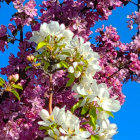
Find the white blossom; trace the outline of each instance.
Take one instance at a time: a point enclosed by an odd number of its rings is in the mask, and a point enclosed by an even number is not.
[[[97,114],[98,121],[99,120],[105,120],[109,118],[109,114],[107,113],[105,112],[107,111],[102,110],[104,111],[99,111]]]
[[[57,39],[58,40],[62,38],[64,39],[61,42],[61,44],[66,43],[70,41],[71,41],[72,37],[73,37],[73,33],[68,29],[66,29],[64,24],[61,24],[61,25],[56,21],[51,21],[51,22],[47,24],[48,23],[45,23],[41,24],[40,29],[39,31],[34,31],[32,32],[32,36],[29,41],[32,42],[34,42],[38,44],[39,42],[44,41],[47,36],[49,35],[53,37],[53,38],[56,37]],[[50,43],[52,43],[51,41]]]
[[[80,77],[81,73],[80,71],[76,70],[77,66],[81,63],[77,62],[73,62],[72,64],[73,65],[68,68],[68,72],[73,73],[75,74],[73,75],[77,78]]]
[[[99,129],[98,134],[100,138],[100,140],[112,140],[112,138],[117,132],[117,128],[116,124],[110,124],[109,120],[107,119],[108,120],[103,120],[98,122],[98,125]]]
[[[55,124],[59,127],[57,128],[56,128],[52,131],[50,128],[48,131],[48,135],[51,137],[47,137],[43,139],[45,140],[49,139],[57,139],[55,138],[62,140],[86,140],[86,138],[90,137],[91,134],[87,131],[82,131],[80,128],[80,122],[79,118],[74,115],[69,111],[65,112],[65,108],[64,107],[60,109],[57,107],[56,106],[53,110],[53,112],[49,115],[48,111],[44,110],[43,108],[40,113],[40,117],[44,120],[37,123],[40,125],[47,126],[49,126]],[[63,134],[62,136],[59,134]]]
[[[99,63],[98,61],[100,57],[99,57],[98,53],[94,52],[90,46],[91,45],[90,42],[84,42],[84,39],[81,37],[76,36],[72,39],[71,44],[72,48],[71,49],[73,53],[73,55],[76,55],[76,51],[78,53],[80,53],[80,55],[88,64],[84,70],[87,75],[91,75],[94,76],[97,71],[101,70],[101,66],[100,68]]]
[[[94,80],[89,77],[84,77],[81,81],[80,84],[74,84],[74,86],[72,88],[73,91],[79,94],[80,95],[76,96],[78,98],[82,96],[84,96],[83,103],[82,101],[81,106],[84,106],[86,104],[87,98],[88,100],[87,104],[88,103],[95,101],[96,101],[98,105],[104,109],[106,111],[110,111],[117,112],[120,108],[121,107],[120,103],[116,98],[118,97],[116,96],[113,98],[110,97],[109,90],[106,84],[103,83],[98,85],[96,81],[97,80]],[[88,79],[89,78],[89,81]]]
[[[115,98],[111,98],[107,87],[106,84],[102,83],[103,84],[99,84],[98,87],[98,96],[93,100],[97,102],[97,104],[105,110],[107,111],[111,111],[115,112],[119,111],[121,107],[120,103],[116,98],[115,96]]]

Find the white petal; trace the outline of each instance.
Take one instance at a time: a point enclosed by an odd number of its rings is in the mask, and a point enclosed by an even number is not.
[[[71,65],[68,69],[68,72],[73,73],[74,73],[74,69]]]
[[[42,25],[41,23],[40,30],[40,35],[45,37],[49,36],[47,35],[50,34],[50,29],[49,31],[48,24],[47,23],[43,23]]]
[[[76,71],[74,74],[74,75],[77,79],[81,74],[81,72],[80,71]]]
[[[87,138],[91,136],[91,134],[87,131],[81,131],[81,133],[80,131],[78,135],[83,138]]]
[[[48,131],[48,135],[51,135],[49,136],[54,137],[54,135],[53,131],[49,129]]]
[[[49,121],[39,121],[38,124],[44,126],[48,126],[54,124]]]
[[[46,121],[48,119],[49,115],[48,111],[44,109],[43,108],[40,112],[40,116],[42,119],[42,120]]]
[[[78,62],[73,62],[74,69],[75,68],[76,68],[78,64]]]
[[[65,129],[59,128],[59,131],[63,134],[65,135],[67,133],[63,130]]]
[[[53,138],[49,137],[45,137],[44,140],[55,140]]]

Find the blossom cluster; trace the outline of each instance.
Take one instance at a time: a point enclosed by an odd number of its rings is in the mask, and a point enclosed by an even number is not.
[[[17,26],[21,24],[22,26],[25,25],[30,25],[34,18],[34,16],[37,16],[37,9],[35,9],[36,4],[34,0],[28,0],[30,1],[26,3],[25,6],[23,4],[25,0],[14,0],[13,3],[15,10],[16,8],[18,12],[17,13],[12,19],[11,17],[11,21],[13,20],[15,21]]]
[[[128,22],[128,25],[129,29],[133,29],[133,25],[136,24],[139,26],[136,28],[140,29],[139,25],[140,21],[139,22],[140,13],[135,11],[135,14],[134,12],[130,15],[129,15],[126,17],[130,20],[126,21]]]
[[[38,124],[47,127],[45,128],[42,129],[46,129],[48,134],[51,137],[45,137],[44,140],[62,139],[75,140],[86,140],[86,138],[90,137],[90,133],[88,131],[84,131],[80,130],[80,122],[79,118],[74,115],[69,111],[65,112],[65,108],[64,107],[60,109],[57,107],[56,106],[53,110],[53,112],[49,115],[48,111],[43,109],[41,110],[40,115],[43,120],[43,121],[38,122]],[[48,127],[50,127],[48,131],[47,128]]]
[[[109,123],[109,116],[113,116],[112,112],[117,112],[123,103],[124,103],[125,97],[122,92],[122,87],[123,83],[130,79],[137,81],[140,81],[140,62],[139,58],[140,50],[140,36],[136,35],[132,42],[128,44],[125,44],[120,41],[120,37],[117,33],[116,29],[112,26],[106,27],[104,32],[104,27],[95,30],[101,34],[96,37],[96,46],[90,43],[91,28],[100,20],[107,20],[113,9],[127,3],[125,0],[65,0],[61,3],[57,0],[51,0],[43,1],[41,7],[39,17],[37,17],[37,11],[35,1],[31,0],[24,4],[25,0],[13,0],[12,3],[17,11],[10,20],[15,21],[15,25],[10,23],[7,30],[5,25],[0,25],[0,51],[4,52],[4,46],[8,47],[8,43],[15,43],[15,41],[19,41],[19,51],[15,57],[12,53],[9,58],[9,66],[2,68],[0,74],[8,76],[8,82],[0,78],[0,120],[1,124],[0,129],[0,139],[17,140],[59,139],[81,140],[92,139],[110,140],[117,132],[117,125]],[[135,15],[128,16],[131,20],[129,21],[131,28],[133,23],[139,24],[139,14],[137,11]],[[25,25],[31,25],[32,32],[27,32],[24,39],[23,30]],[[53,93],[52,102],[53,111],[51,112],[49,107],[50,99],[50,88]],[[20,31],[20,38],[18,39],[18,33]],[[50,79],[50,75],[52,75],[52,82]],[[12,33],[8,33],[8,28]]]
[[[90,124],[91,126],[95,127],[96,122],[100,129],[96,133],[101,139],[110,138],[117,132],[114,130],[112,134],[108,129],[113,126],[116,131],[117,127],[110,125],[107,119],[110,116],[106,114],[112,112],[110,111],[117,112],[120,108],[120,103],[117,99],[117,95],[111,98],[107,88],[106,84],[97,84],[93,77],[97,71],[101,70],[98,61],[100,56],[92,50],[89,42],[84,42],[83,38],[77,36],[73,37],[73,33],[69,30],[64,28],[66,27],[63,24],[59,25],[59,23],[52,20],[49,24],[43,23],[41,26],[39,31],[34,31],[32,36],[29,41],[31,42],[35,42],[37,45],[36,49],[39,54],[33,54],[41,60],[41,65],[46,68],[45,63],[48,61],[48,70],[46,69],[44,70],[49,73],[53,71],[48,71],[50,69],[49,66],[52,65],[51,68],[56,64],[51,61],[57,62],[57,66],[67,69],[69,73],[68,77],[70,78],[66,85],[70,87],[73,83],[72,90],[78,94],[74,97],[80,101],[79,107],[87,107],[86,112],[90,114],[90,120],[95,119],[95,124]],[[65,114],[64,108],[60,109],[55,107],[53,112],[49,115],[48,111],[42,110],[41,117],[44,121],[38,123],[44,126],[49,136],[55,139],[59,138],[60,139],[64,139],[65,137],[68,139],[82,139],[86,138],[90,136],[88,133],[87,136],[80,133],[80,128],[78,127],[75,131],[75,126],[79,126],[81,124],[76,124],[78,118],[73,116],[69,111]],[[95,107],[95,113],[97,117],[96,110],[100,113],[103,119],[96,117],[91,115],[91,108]],[[73,120],[75,125],[72,129],[68,124],[70,123],[72,128]],[[73,119],[67,120],[67,115],[72,117]],[[102,125],[102,123],[106,123],[106,126]],[[65,125],[68,127],[63,130]],[[75,78],[80,81],[76,82]],[[60,135],[64,134],[64,138]],[[105,133],[104,135],[104,131],[108,131]],[[43,62],[42,60],[46,57]],[[48,137],[44,139],[49,139]],[[66,118],[64,117],[62,116],[66,116]],[[60,118],[61,115],[61,120]]]
[[[7,37],[7,28],[3,25],[1,25],[0,28],[0,51],[4,52],[5,51],[4,46],[6,45],[7,48],[8,46],[6,41]]]
[[[82,37],[86,40],[90,39],[89,38],[89,35],[93,32],[89,29],[92,27],[93,27],[98,20],[107,20],[109,15],[111,15],[112,11],[111,10],[122,5],[122,2],[118,0],[105,0],[107,1],[99,0],[76,0],[78,1],[70,0],[64,0],[63,4],[56,0],[49,0],[47,1],[43,1],[41,7],[42,8],[41,11],[42,15],[40,16],[40,20],[43,22],[48,22],[53,20],[55,21],[59,21],[59,23],[64,23],[70,30],[74,32],[75,35],[78,35]]]

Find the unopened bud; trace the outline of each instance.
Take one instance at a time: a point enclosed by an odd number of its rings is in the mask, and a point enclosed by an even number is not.
[[[34,56],[33,55],[29,55],[28,57],[27,55],[27,60],[30,61],[34,61]]]
[[[16,82],[19,78],[19,74],[13,74],[15,75],[10,75],[8,78],[10,82]]]

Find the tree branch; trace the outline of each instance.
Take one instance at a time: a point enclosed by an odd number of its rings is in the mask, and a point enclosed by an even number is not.
[[[23,27],[21,27],[20,34],[20,41],[23,42]]]
[[[53,86],[52,79],[52,75],[51,73],[49,78],[50,82],[49,93],[50,94],[49,101],[49,112],[51,115],[52,111],[52,107],[53,93]]]

